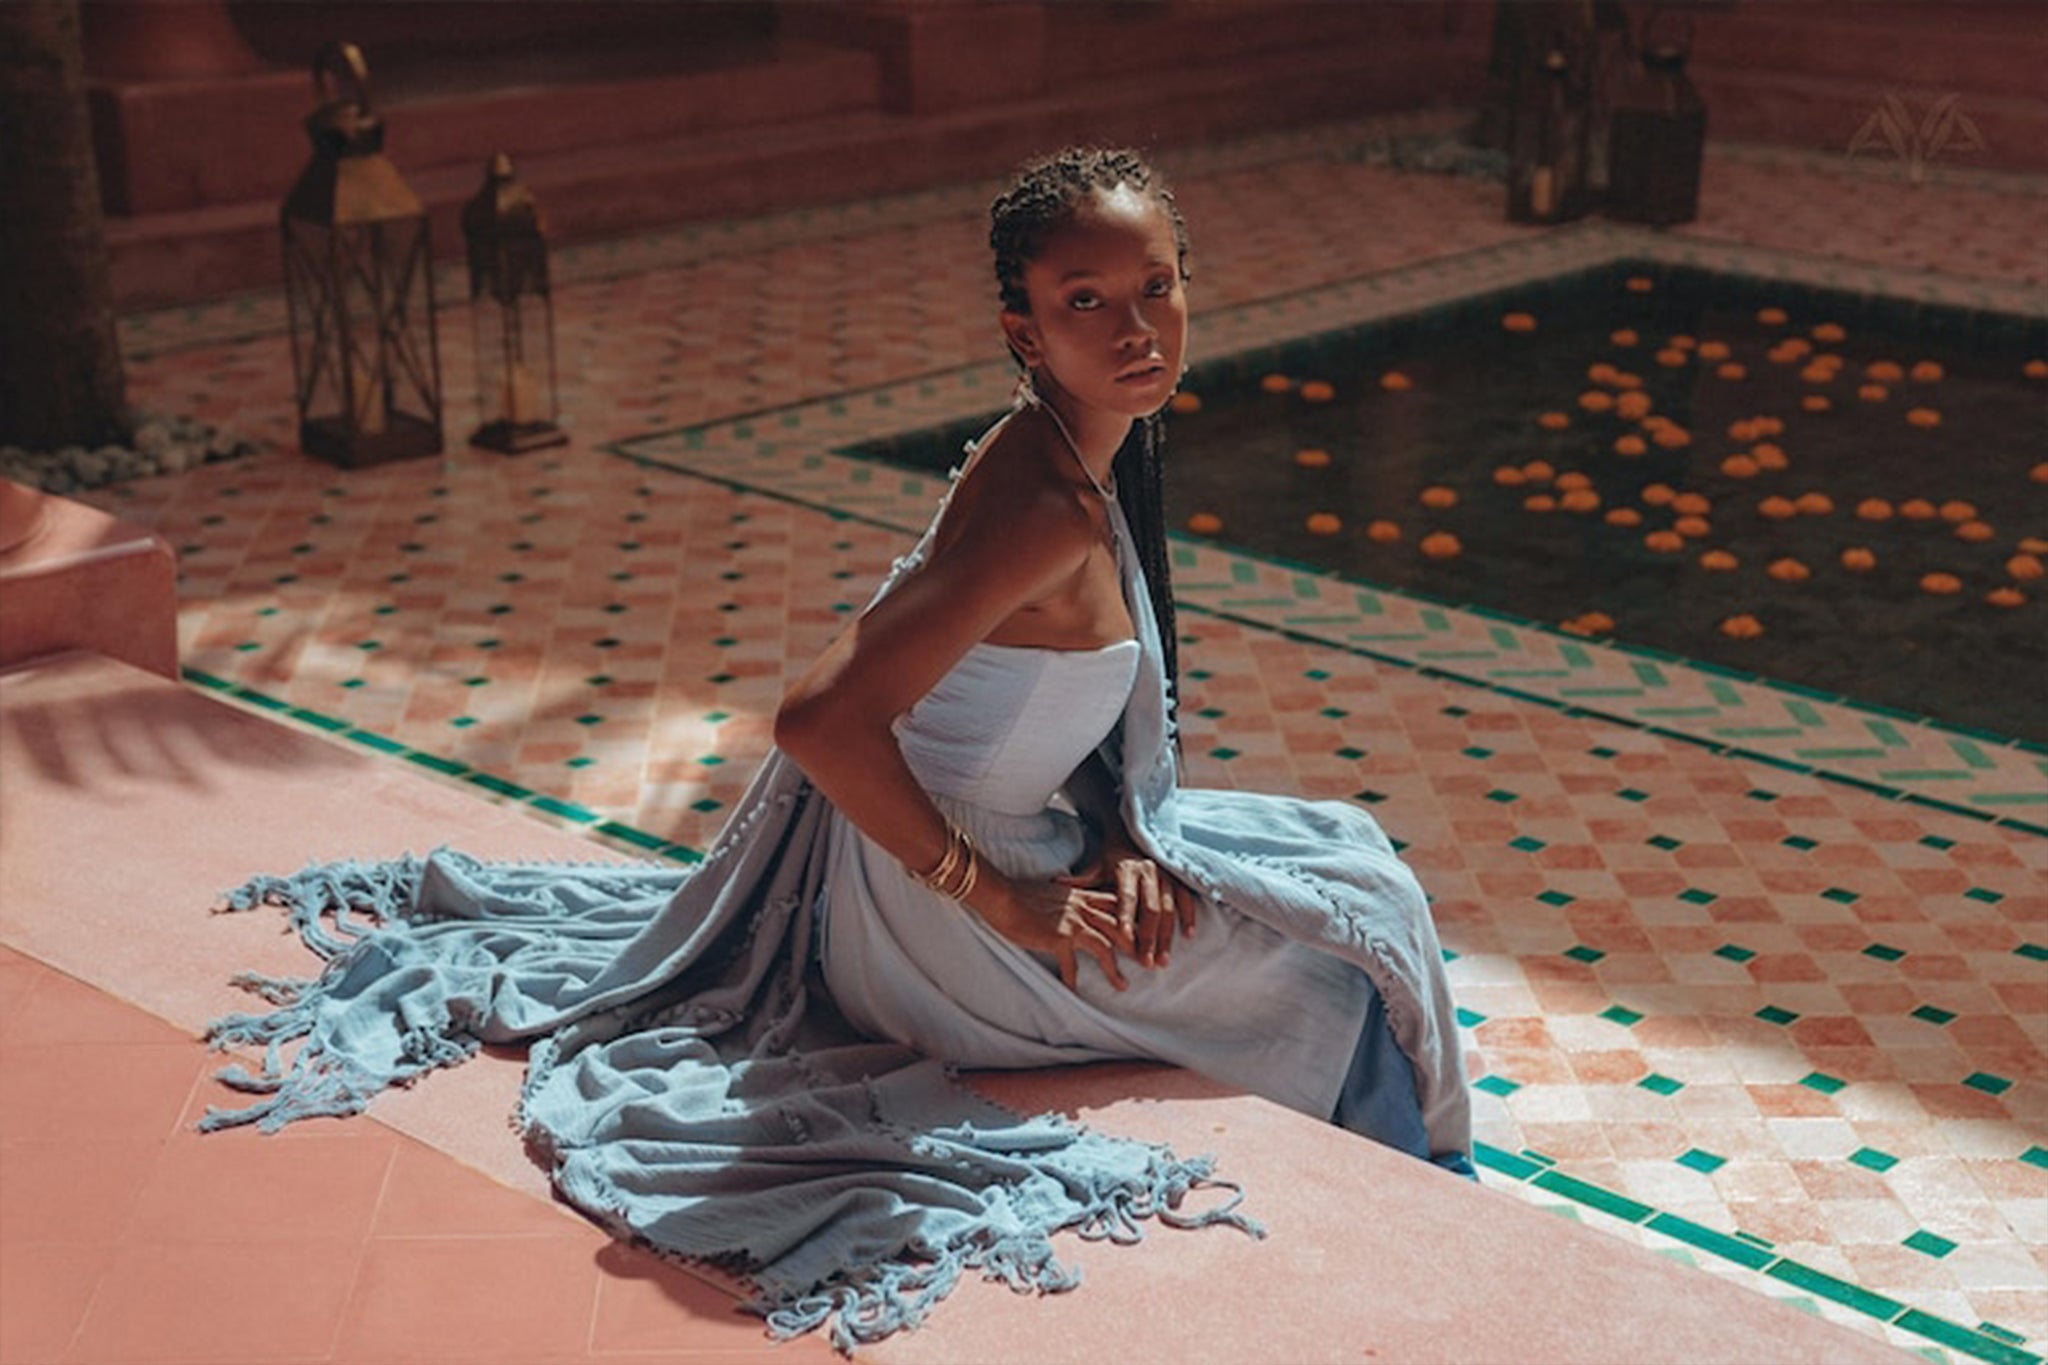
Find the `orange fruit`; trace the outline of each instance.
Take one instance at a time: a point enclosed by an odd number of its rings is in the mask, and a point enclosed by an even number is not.
[[[1924,428],[1932,428],[1939,425],[1942,419],[1939,411],[1931,408],[1917,407],[1907,411],[1906,418],[1909,424]]]
[[[1448,486],[1433,485],[1422,490],[1419,496],[1423,506],[1435,509],[1446,509],[1456,506],[1459,500],[1458,492]]]
[[[2044,575],[2044,562],[2037,554],[2023,552],[2009,558],[2005,565],[2006,572],[2013,578],[2020,581],[2032,581],[2041,579]]]
[[[1780,435],[1784,432],[1784,424],[1779,418],[1767,416],[1761,416],[1753,419],[1759,435],[1765,436]]]
[[[1557,475],[1555,479],[1555,487],[1561,491],[1589,488],[1593,485],[1590,477],[1581,471],[1567,471]]]
[[[2022,605],[2026,600],[2025,595],[2015,588],[2008,586],[2002,586],[1988,592],[1985,599],[1988,604],[2004,608],[2012,608]]]
[[[1371,522],[1366,529],[1367,538],[1376,543],[1387,544],[1399,541],[1402,535],[1399,525],[1391,520],[1379,519]]]
[[[1531,482],[1548,482],[1555,475],[1554,467],[1547,461],[1536,459],[1525,463],[1522,467],[1523,474]]]
[[[1305,522],[1306,529],[1312,534],[1323,536],[1335,535],[1343,529],[1341,519],[1334,514],[1326,512],[1317,512],[1309,515]]]
[[[1262,377],[1259,385],[1263,391],[1270,394],[1280,394],[1290,392],[1294,387],[1295,381],[1286,375],[1277,373],[1270,373]]]
[[[1651,506],[1661,506],[1670,504],[1676,495],[1669,485],[1661,483],[1653,483],[1644,487],[1640,494],[1641,502]]]
[[[2048,484],[2048,462],[2041,462],[2031,467],[2029,471],[2029,479],[2035,483]]]
[[[1864,401],[1876,403],[1885,401],[1889,395],[1889,390],[1885,385],[1874,383],[1868,383],[1859,387],[1857,396]]]
[[[1784,557],[1772,561],[1767,567],[1766,572],[1775,580],[1786,582],[1801,582],[1811,578],[1811,570],[1801,561],[1794,558]]]
[[[1809,491],[1795,499],[1795,507],[1800,514],[1817,516],[1831,514],[1835,508],[1832,499],[1825,494],[1815,491]]]
[[[1740,381],[1746,377],[1746,368],[1740,363],[1731,361],[1718,364],[1715,372],[1718,378],[1729,381]]]
[[[1704,341],[1697,346],[1697,356],[1704,361],[1719,361],[1728,359],[1732,351],[1726,343],[1718,341]]]
[[[1789,467],[1789,460],[1782,447],[1770,442],[1758,442],[1749,453],[1760,469],[1776,472],[1782,471]]]
[[[1432,559],[1446,559],[1457,556],[1462,550],[1462,545],[1456,536],[1448,532],[1438,531],[1425,536],[1419,543],[1419,548],[1426,557]]]
[[[1510,312],[1501,318],[1503,329],[1513,332],[1533,332],[1537,325],[1535,316],[1526,312]]]
[[[1721,633],[1733,639],[1752,639],[1761,636],[1764,632],[1763,625],[1751,614],[1737,614],[1724,619],[1719,626]]]
[[[1536,512],[1549,512],[1555,510],[1557,506],[1557,500],[1553,495],[1540,493],[1528,496],[1524,500],[1524,508],[1529,511]]]
[[[1642,523],[1642,515],[1637,509],[1626,507],[1616,507],[1607,512],[1604,519],[1609,524],[1622,527],[1636,527]]]
[[[1807,394],[1802,397],[1801,402],[1802,409],[1809,412],[1819,413],[1831,410],[1832,404],[1830,399],[1824,394]]]
[[[1312,403],[1327,403],[1335,398],[1335,387],[1326,381],[1316,380],[1302,382],[1299,388],[1299,394],[1304,401]]]
[[[2027,361],[2022,368],[2026,377],[2036,379],[2048,379],[2048,359],[2035,358]]]
[[[1824,363],[1816,361],[1808,364],[1801,372],[1801,378],[1810,383],[1827,383],[1834,379],[1837,372],[1835,368]]]
[[[1959,523],[1977,518],[1977,510],[1973,503],[1959,499],[1944,501],[1938,508],[1938,514],[1943,520],[1953,523]]]
[[[1668,344],[1671,348],[1685,351],[1689,351],[1696,347],[1698,343],[1692,336],[1685,334],[1674,334],[1668,340]]]
[[[1676,368],[1687,363],[1687,353],[1683,350],[1673,347],[1667,347],[1656,352],[1655,358],[1659,364],[1669,368]]]
[[[1955,575],[1943,572],[1931,572],[1921,576],[1920,585],[1926,593],[1938,595],[1949,595],[1961,591],[1961,580]]]
[[[1936,382],[1944,377],[1943,367],[1937,362],[1926,360],[1914,363],[1909,372],[1910,377],[1916,382]]]
[[[1596,383],[1610,383],[1617,374],[1616,367],[1605,361],[1592,364],[1587,371],[1588,379]]]
[[[1669,449],[1681,448],[1690,444],[1692,438],[1689,432],[1674,424],[1661,426],[1654,431],[1651,440],[1660,446]]]
[[[1613,446],[1614,453],[1626,457],[1639,457],[1647,451],[1647,444],[1642,437],[1632,434],[1628,434],[1617,438]]]
[[[1711,531],[1710,522],[1703,516],[1681,516],[1675,520],[1672,529],[1685,538],[1692,539],[1704,538]]]
[[[1331,464],[1331,455],[1327,450],[1316,448],[1306,448],[1297,451],[1293,457],[1296,464],[1304,468],[1325,468]]]
[[[1698,561],[1702,568],[1710,571],[1721,572],[1732,571],[1738,567],[1738,560],[1732,553],[1721,549],[1714,549],[1703,552]]]
[[[1575,488],[1563,493],[1558,504],[1565,510],[1571,512],[1589,512],[1597,509],[1601,502],[1600,494],[1589,488]]]
[[[1788,321],[1788,316],[1783,309],[1775,307],[1766,307],[1759,310],[1756,316],[1756,321],[1764,325],[1771,326],[1782,325]]]
[[[1684,540],[1677,532],[1669,530],[1656,530],[1645,535],[1644,542],[1647,548],[1659,553],[1671,553],[1683,548]]]
[[[1727,457],[1722,461],[1720,468],[1724,475],[1734,478],[1752,478],[1760,471],[1760,467],[1752,457],[1744,454],[1735,454]]]
[[[1857,504],[1856,515],[1861,519],[1874,522],[1882,522],[1890,520],[1895,513],[1891,504],[1882,498],[1865,498]]]
[[[1654,287],[1654,281],[1651,277],[1633,276],[1626,279],[1626,288],[1632,292],[1644,293],[1651,292]]]
[[[1384,390],[1391,391],[1406,391],[1412,389],[1412,380],[1406,375],[1399,371],[1389,371],[1382,375],[1379,382]]]
[[[1862,547],[1851,547],[1843,550],[1840,556],[1840,562],[1844,568],[1854,572],[1868,572],[1876,566],[1876,558],[1869,549]]]
[[[1493,473],[1493,483],[1503,487],[1520,487],[1526,482],[1526,476],[1520,468],[1508,465],[1496,467]]]
[[[1570,419],[1568,415],[1562,412],[1548,411],[1540,414],[1537,419],[1538,425],[1547,430],[1564,430],[1570,426]]]
[[[1993,527],[1982,521],[1972,520],[1956,524],[1954,533],[1958,539],[1971,543],[1984,543],[1994,538],[1996,533]]]
[[[1639,343],[1639,335],[1635,330],[1626,328],[1616,330],[1610,334],[1610,344],[1619,347],[1633,347]]]
[[[1650,413],[1653,405],[1650,396],[1637,389],[1621,393],[1616,399],[1614,411],[1625,420],[1640,421]]]
[[[1816,340],[1831,343],[1836,343],[1846,339],[1847,332],[1841,325],[1830,322],[1823,322],[1810,329],[1810,335]]]
[[[1580,406],[1588,412],[1600,413],[1612,410],[1616,401],[1614,395],[1602,390],[1590,390],[1580,394],[1578,400]]]
[[[1189,531],[1201,535],[1214,535],[1222,530],[1223,524],[1221,518],[1211,513],[1197,512],[1190,516],[1186,524]]]
[[[1882,360],[1872,362],[1865,367],[1865,373],[1871,380],[1887,384],[1896,383],[1906,377],[1903,368],[1894,362]]]
[[[1643,382],[1640,376],[1631,372],[1623,371],[1617,373],[1612,382],[1614,387],[1624,390],[1638,390],[1642,388]]]
[[[1688,516],[1703,516],[1711,511],[1711,502],[1704,496],[1696,492],[1687,491],[1674,495],[1670,505],[1675,513]]]
[[[1798,514],[1796,505],[1792,500],[1774,495],[1759,501],[1758,512],[1769,520],[1787,520]]]

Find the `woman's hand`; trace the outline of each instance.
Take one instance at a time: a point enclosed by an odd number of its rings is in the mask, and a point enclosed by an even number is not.
[[[1095,859],[1087,866],[1058,880],[1067,886],[1115,890],[1119,925],[1134,946],[1134,953],[1141,965],[1150,968],[1168,966],[1176,926],[1182,937],[1193,937],[1199,896],[1135,846],[1120,820],[1112,824]]]
[[[1118,899],[1113,893],[1076,887],[1064,881],[1008,882],[999,893],[972,896],[970,903],[992,929],[1019,947],[1056,956],[1061,980],[1070,990],[1076,988],[1078,960],[1083,953],[1094,958],[1113,987],[1121,992],[1129,986],[1117,962],[1117,952],[1134,953],[1130,930],[1118,914]],[[984,872],[984,887],[996,880]]]

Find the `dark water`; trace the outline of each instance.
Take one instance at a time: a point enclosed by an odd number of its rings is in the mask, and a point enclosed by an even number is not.
[[[2048,320],[1939,309],[1672,267],[1626,263],[1198,367],[1187,385],[1203,408],[1171,419],[1169,509],[1176,527],[1199,511],[1223,518],[1217,542],[1451,603],[1475,605],[1552,626],[1593,611],[1613,618],[1612,639],[1967,728],[2048,744],[2048,579],[2015,583],[2004,567],[2026,537],[2048,540],[2048,486],[2029,475],[2048,455],[2048,381],[2024,376],[2025,362],[2048,355]],[[1637,422],[1581,409],[1578,395],[1600,387],[1586,372],[1599,361],[1639,376],[1655,411],[1692,433],[1690,445],[1624,458],[1612,445]],[[1602,503],[1594,513],[1526,511],[1534,486],[1498,487],[1494,469],[1538,460],[1588,476]],[[1864,521],[1855,512],[1863,499],[1969,501],[1993,535],[1981,544],[1960,540],[1947,519]],[[1659,483],[1708,498],[1710,532],[1671,555],[1647,548],[1644,533],[1673,525],[1672,509],[1643,504],[1643,490]],[[935,471],[952,466],[978,421],[848,452]],[[1705,361],[1667,369],[1654,356],[1675,333],[1725,344],[1748,375],[1726,381]],[[1845,361],[1833,382],[1813,383],[1765,352],[1794,335]],[[1939,363],[1940,381],[1896,380],[1881,403],[1858,397],[1869,362]],[[1719,466],[1760,439],[1783,448],[1788,468],[1737,479]],[[1757,510],[1762,498],[1811,492],[1831,498],[1833,512],[1774,521]],[[1266,373],[1333,384],[1336,400],[1321,405],[1260,389]],[[1434,561],[1417,550],[1429,531],[1455,534],[1463,553]],[[1728,427],[1761,415],[1782,420],[1783,433],[1736,440]],[[1765,565],[1796,558],[1812,571],[1803,583],[1773,580]],[[1758,619],[1761,637],[1730,640],[1720,623],[1739,613]],[[1919,581],[1932,571],[1955,575],[1963,591],[1931,596]],[[1430,485],[1456,490],[1455,508],[1427,510],[1418,497]],[[1708,548],[1733,553],[1740,567],[1716,574],[1697,563]],[[1851,545],[1875,555],[1875,570],[1853,574],[1839,560]],[[1376,518],[1400,525],[1399,543],[1374,544],[1364,530]],[[1985,593],[2011,584],[2027,599],[2014,609],[1987,604]],[[1319,511],[1341,519],[1340,534],[1312,535],[1303,523]],[[1504,331],[1499,318],[1517,310],[1538,318],[1533,334]],[[1328,468],[1300,468],[1293,455],[1308,446],[1331,452]],[[1638,508],[1643,524],[1624,529],[1602,519],[1615,506]],[[1383,391],[1378,377],[1395,368],[1414,381],[1410,392]],[[1904,416],[1914,406],[1939,410],[1939,426],[1916,428]],[[1546,410],[1570,415],[1569,429],[1547,432],[1535,419]],[[1832,411],[1803,411],[1802,395],[1829,395]],[[1840,342],[1811,338],[1821,322],[1846,329]],[[1789,314],[1782,326],[1756,319],[1770,305]],[[1621,327],[1640,333],[1632,349],[1609,339]],[[1630,276],[1655,282],[1647,294],[1625,288]]]

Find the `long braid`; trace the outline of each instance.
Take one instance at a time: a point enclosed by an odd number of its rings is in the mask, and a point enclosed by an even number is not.
[[[1165,210],[1174,232],[1181,280],[1189,280],[1187,231],[1171,189],[1139,153],[1127,148],[1070,148],[1026,164],[992,205],[990,238],[1001,305],[1007,311],[1028,315],[1031,305],[1024,281],[1025,269],[1053,232],[1072,219],[1076,206],[1091,195],[1110,192],[1122,185],[1150,196]],[[1156,413],[1135,423],[1112,464],[1120,502],[1132,533],[1160,633],[1171,719],[1178,707],[1178,636],[1172,589],[1163,492],[1164,420]]]

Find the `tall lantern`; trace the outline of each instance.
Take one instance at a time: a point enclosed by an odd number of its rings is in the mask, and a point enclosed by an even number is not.
[[[1685,43],[1645,43],[1640,69],[1616,96],[1611,127],[1610,182],[1606,215],[1617,220],[1668,226],[1696,218],[1706,126],[1706,106],[1684,70],[1690,37],[1689,26]]]
[[[1507,214],[1509,221],[1540,224],[1565,222],[1583,216],[1590,206],[1587,153],[1591,85],[1561,41],[1543,49],[1521,75],[1509,151]]]
[[[325,48],[312,67],[319,104],[306,121],[314,156],[284,201],[281,218],[301,446],[305,452],[351,468],[436,453],[443,449],[441,384],[435,323],[428,221],[422,204],[383,152],[384,127],[371,110],[367,70],[359,49],[339,42]]]
[[[510,454],[565,443],[568,437],[557,427],[558,402],[545,221],[529,189],[514,178],[510,159],[501,151],[490,161],[482,189],[465,207],[462,219],[468,254],[478,405],[483,425],[470,437],[471,444]]]

